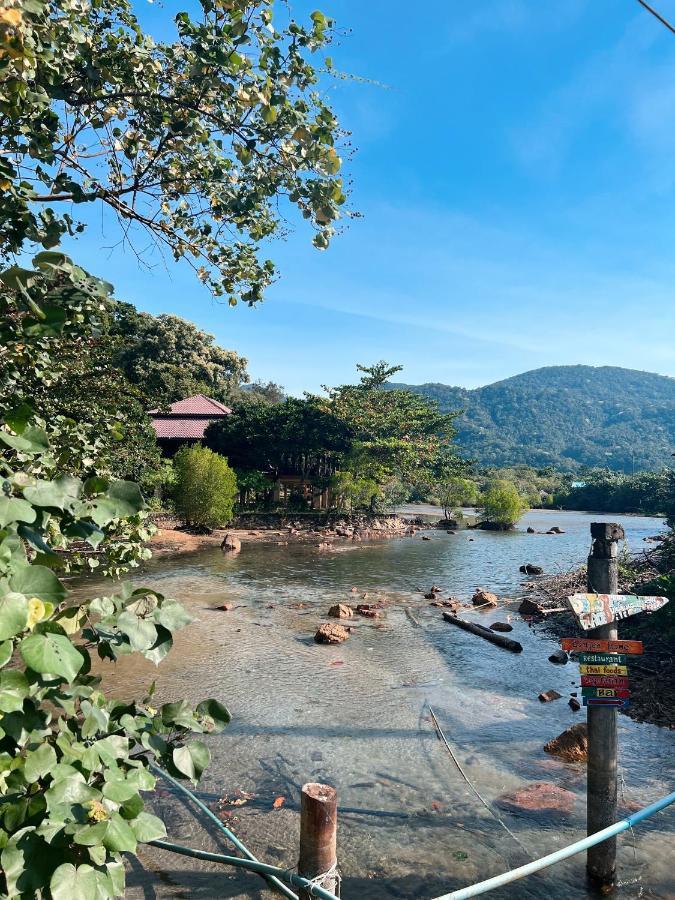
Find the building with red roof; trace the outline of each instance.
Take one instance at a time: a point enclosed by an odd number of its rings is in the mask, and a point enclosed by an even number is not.
[[[156,434],[158,444],[164,453],[171,456],[184,444],[202,441],[206,429],[209,424],[232,414],[232,410],[223,404],[203,395],[199,394],[171,404],[166,411],[155,409],[149,411],[151,422]]]

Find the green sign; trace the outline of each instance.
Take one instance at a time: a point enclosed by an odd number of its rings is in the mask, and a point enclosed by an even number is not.
[[[610,664],[622,665],[626,665],[627,661],[627,657],[623,654],[603,653],[580,653],[575,655],[580,664],[606,665]]]

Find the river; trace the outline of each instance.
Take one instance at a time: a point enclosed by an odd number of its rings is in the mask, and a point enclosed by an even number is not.
[[[420,592],[435,584],[467,600],[478,585],[514,599],[523,594],[518,566],[526,561],[542,565],[549,574],[581,565],[589,551],[589,521],[605,518],[622,521],[633,553],[646,546],[642,539],[662,529],[658,519],[532,511],[513,533],[430,531],[430,542],[417,536],[359,544],[344,542],[328,553],[302,544],[248,544],[237,557],[212,550],[151,562],[135,580],[183,601],[195,621],[177,636],[174,650],[158,669],[134,656],[106,668],[106,684],[119,696],[137,696],[156,677],[158,702],[214,696],[229,706],[234,720],[222,735],[207,738],[214,759],[199,788],[210,801],[251,795],[244,805],[225,805],[227,822],[262,860],[293,867],[297,858],[299,789],[305,781],[328,781],[338,789],[340,808],[338,845],[344,899],[431,898],[528,861],[521,849],[470,791],[433,729],[427,709],[430,703],[469,778],[490,804],[505,793],[543,781],[571,791],[572,808],[566,814],[499,813],[534,858],[566,845],[585,834],[585,767],[556,760],[543,753],[543,744],[585,715],[571,711],[566,700],[579,683],[577,665],[553,666],[547,659],[557,644],[517,616],[515,605],[470,614],[485,624],[509,616],[524,653],[514,655],[447,624]],[[256,877],[145,848],[129,872],[129,897],[267,898]],[[622,811],[646,805],[673,789],[675,733],[619,716]],[[673,898],[674,821],[672,808],[619,839],[619,897]],[[495,898],[586,898],[583,855],[492,894]],[[388,605],[382,620],[354,619],[355,630],[346,644],[317,646],[312,637],[331,604],[364,595],[387,597]],[[226,844],[206,833],[175,794],[162,790],[154,805],[168,823],[170,838],[196,847],[225,850]],[[564,698],[545,705],[537,700],[539,691],[556,688]],[[558,524],[565,535],[525,534],[528,524],[541,531]],[[229,613],[214,609],[225,601],[235,605]]]

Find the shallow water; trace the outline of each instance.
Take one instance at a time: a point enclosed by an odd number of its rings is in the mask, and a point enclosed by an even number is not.
[[[330,553],[304,545],[246,545],[236,558],[211,550],[151,563],[137,580],[184,601],[195,621],[177,636],[174,650],[159,668],[130,657],[107,669],[107,683],[117,695],[136,695],[156,677],[159,701],[216,697],[230,707],[234,721],[222,735],[208,738],[214,760],[200,787],[211,800],[245,790],[255,796],[243,806],[229,806],[227,822],[262,859],[290,867],[297,857],[299,789],[304,781],[325,781],[337,786],[340,806],[339,849],[344,898],[430,898],[528,861],[521,849],[471,792],[434,731],[427,711],[430,703],[469,778],[487,801],[534,782],[551,782],[574,793],[570,814],[539,816],[500,811],[501,818],[536,858],[585,834],[585,768],[548,758],[542,744],[584,715],[570,711],[565,699],[577,688],[577,666],[554,666],[546,660],[556,643],[528,626],[515,612],[516,605],[471,614],[484,624],[512,616],[513,637],[523,643],[524,653],[515,655],[446,624],[419,591],[436,584],[466,600],[478,585],[515,599],[521,591],[520,563],[542,564],[547,572],[564,571],[583,562],[589,548],[589,522],[602,516],[534,511],[524,518],[517,534],[431,532],[431,542],[418,536],[363,544],[341,543]],[[130,873],[130,897],[264,897],[258,879],[146,849]],[[674,821],[672,808],[619,839],[620,897],[674,898]],[[643,806],[672,790],[674,733],[619,716],[622,792],[627,807]],[[497,898],[581,898],[589,896],[584,883],[584,857],[580,856],[491,895]],[[370,601],[382,596],[389,602],[382,620],[354,619],[355,631],[345,645],[317,646],[311,638],[332,602],[352,602],[367,591]],[[167,790],[156,801],[174,840],[199,847],[226,848],[202,829],[181,802]],[[659,519],[621,517],[633,552],[662,527]],[[557,523],[567,533],[556,536],[523,533],[529,524],[542,531]],[[541,705],[536,694],[554,687],[564,699]],[[212,609],[225,601],[236,605],[229,613]],[[278,796],[286,798],[280,810],[271,807]]]

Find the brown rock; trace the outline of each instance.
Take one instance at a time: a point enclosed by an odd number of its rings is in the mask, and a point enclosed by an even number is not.
[[[543,746],[545,751],[568,762],[581,762],[587,760],[588,752],[588,735],[586,723],[577,723],[566,730]],[[570,703],[574,700],[579,705],[575,698],[571,698]]]
[[[335,618],[343,619],[353,617],[353,611],[352,607],[346,604],[339,603],[332,606],[328,611],[328,615]]]
[[[333,644],[338,644],[347,640],[350,633],[344,626],[337,624],[327,623],[320,626],[315,635],[314,639],[316,643]]]
[[[572,810],[576,796],[570,791],[549,783],[534,783],[525,787],[506,794],[497,799],[497,805],[514,812],[554,812],[569,814]]]
[[[568,702],[568,704],[574,712],[581,710],[581,705],[578,699],[572,696]]]
[[[456,598],[451,597],[445,600],[436,599],[431,602],[430,605],[436,607],[442,607],[451,609],[457,611],[461,605],[461,602]]]
[[[356,608],[356,612],[364,617],[375,618],[379,617],[381,614],[382,604],[377,603],[375,604],[359,604]]]
[[[543,703],[548,702],[562,698],[561,694],[554,690],[549,690],[542,692],[538,695],[538,699]]]
[[[517,611],[522,615],[531,616],[537,615],[539,616],[544,615],[544,609],[537,603],[529,599],[524,599],[521,603]]]
[[[234,604],[232,603],[224,603],[214,608],[220,611],[230,611],[234,608]]]
[[[566,664],[569,658],[567,653],[564,650],[560,649],[554,652],[553,654],[548,657],[549,661],[556,664]]]
[[[501,622],[494,622],[489,626],[492,631],[499,632],[509,632],[513,630],[513,626],[507,623]]]
[[[238,553],[241,549],[241,541],[234,535],[228,532],[224,537],[221,543],[221,550],[225,552],[231,552]]]
[[[473,594],[472,603],[475,606],[485,605],[496,606],[498,603],[498,597],[494,593],[480,589]]]

